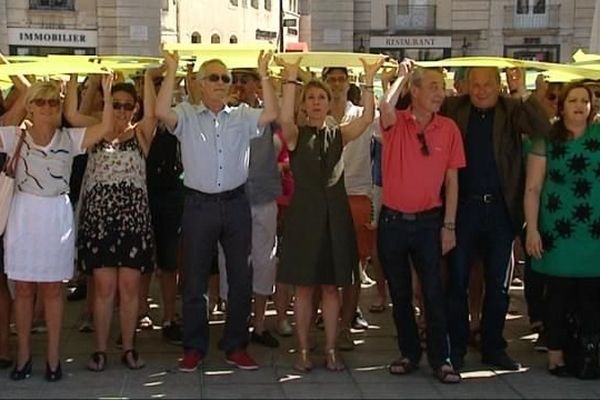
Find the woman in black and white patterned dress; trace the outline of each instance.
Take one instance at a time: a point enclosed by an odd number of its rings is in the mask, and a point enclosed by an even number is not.
[[[155,91],[150,77],[150,87],[145,90],[144,119],[136,124],[131,123],[137,110],[137,94],[133,85],[126,83],[114,84],[112,91],[114,114],[114,130],[110,136],[88,151],[88,160],[81,195],[77,246],[80,263],[86,272],[93,273],[95,297],[94,304],[95,351],[91,356],[87,366],[92,371],[103,371],[107,360],[106,351],[115,296],[118,290],[120,319],[123,349],[122,362],[130,369],[142,368],[144,364],[134,347],[134,336],[138,313],[141,272],[153,267],[153,238],[146,186],[145,158],[155,129],[154,106]],[[86,117],[70,112],[70,122],[76,125],[86,124]],[[68,90],[69,104],[71,109],[74,90],[73,80]]]
[[[11,379],[20,380],[30,377],[32,368],[30,336],[33,312],[33,302],[38,284],[41,290],[48,333],[46,380],[57,381],[62,377],[59,353],[60,334],[63,314],[63,281],[72,278],[74,261],[74,239],[73,214],[68,195],[72,161],[75,156],[83,153],[111,131],[113,115],[111,95],[105,99],[102,123],[80,129],[59,129],[62,103],[58,86],[50,82],[39,82],[32,85],[25,98],[26,107],[31,119],[25,131],[16,126],[0,127],[0,151],[10,155],[16,147],[20,136],[24,137],[16,170],[16,188],[4,237],[5,253],[5,268],[9,279],[15,281],[15,315],[18,339],[18,353]],[[103,79],[103,90],[110,92],[112,77]]]

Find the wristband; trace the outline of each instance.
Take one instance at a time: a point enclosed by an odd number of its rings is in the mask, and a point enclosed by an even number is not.
[[[453,231],[456,229],[455,223],[451,222],[445,222],[444,221],[443,228],[448,230]]]

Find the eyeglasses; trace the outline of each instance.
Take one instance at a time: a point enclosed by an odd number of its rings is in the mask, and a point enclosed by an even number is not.
[[[417,138],[419,141],[421,145],[421,150],[420,148],[421,153],[425,156],[429,156],[430,154],[429,148],[427,143],[426,140],[424,131],[421,131],[421,132],[417,134]]]
[[[59,99],[41,99],[37,98],[39,99],[34,99],[29,102],[31,103],[38,107],[44,107],[46,104],[51,107],[58,107],[61,103]]]
[[[223,83],[228,84],[231,82],[231,78],[229,75],[225,74],[220,75],[216,74],[211,74],[205,77],[205,79],[207,79],[211,82],[218,82],[220,79]]]
[[[135,104],[130,103],[126,103],[114,102],[112,104],[113,109],[116,110],[120,110],[122,109],[126,111],[133,111],[135,107]]]
[[[243,85],[247,84],[249,81],[249,79],[247,77],[243,76],[233,76],[232,80],[232,84],[237,84],[238,82]],[[227,83],[226,81],[225,83]]]
[[[344,83],[347,81],[347,77],[327,77],[326,80],[327,83]]]

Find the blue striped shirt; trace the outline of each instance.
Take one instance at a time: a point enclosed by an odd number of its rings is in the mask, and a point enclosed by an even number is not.
[[[234,108],[226,106],[216,115],[202,104],[198,105],[192,105],[186,101],[177,105],[174,109],[178,117],[177,125],[172,133],[177,137],[181,144],[181,154],[184,171],[184,185],[192,189],[207,193],[217,193],[231,190],[246,183],[248,176],[250,140],[261,135],[264,128],[257,125],[262,110],[251,108],[244,104]]]

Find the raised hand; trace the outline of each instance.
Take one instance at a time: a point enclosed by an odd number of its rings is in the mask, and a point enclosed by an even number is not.
[[[359,58],[363,66],[365,72],[365,76],[366,80],[372,81],[375,75],[379,68],[383,65],[385,60],[384,56],[379,56],[379,57],[374,63],[370,64],[368,64],[366,60],[363,58]]]
[[[411,73],[414,68],[415,64],[414,60],[408,58],[404,58],[400,64],[399,67],[398,76],[400,77],[404,77]]]
[[[168,51],[163,51],[164,62],[166,66],[168,72],[174,72],[177,70],[179,62],[179,57],[177,53],[172,53]]]
[[[273,53],[270,49],[267,53],[263,50],[261,50],[258,57],[258,71],[261,77],[269,76],[268,75],[268,70],[270,62],[273,56]]]
[[[382,81],[389,82],[393,81],[397,76],[399,72],[399,68],[400,68],[398,61],[394,59],[390,60],[393,65],[394,66],[389,67],[385,67],[383,68],[381,77]]]
[[[102,86],[104,97],[105,99],[111,96],[111,94],[112,84],[114,79],[113,74],[107,74],[102,76]]]
[[[525,90],[525,70],[522,68],[508,68],[506,71],[506,77],[509,89],[511,93],[516,92],[521,92]]]
[[[289,79],[295,79],[298,75],[298,71],[302,60],[302,56],[299,56],[294,63],[290,63],[286,62],[283,58],[279,57],[275,57],[274,62],[279,66],[284,67],[285,76]]]

